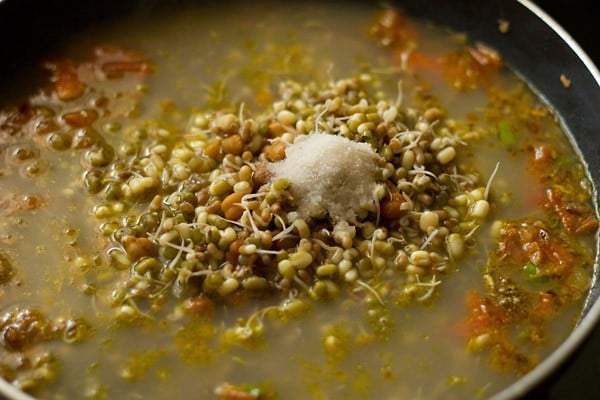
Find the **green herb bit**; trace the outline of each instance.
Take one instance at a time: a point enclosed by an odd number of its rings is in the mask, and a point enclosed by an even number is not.
[[[502,119],[497,125],[498,132],[501,143],[508,145],[513,145],[516,143],[516,139],[509,122]]]
[[[523,274],[527,280],[534,284],[541,285],[545,285],[551,282],[551,278],[548,276],[540,274],[540,269],[536,265],[532,263],[527,263],[522,269]]]
[[[538,277],[538,273],[539,273],[538,269],[536,265],[532,263],[527,263],[527,264],[523,266],[522,271],[524,275],[527,279],[533,279]]]

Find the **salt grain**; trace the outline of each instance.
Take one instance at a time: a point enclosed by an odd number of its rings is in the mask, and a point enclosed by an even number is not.
[[[286,178],[291,181],[290,191],[295,201],[300,218],[319,218],[327,215],[334,220],[344,220],[353,221],[364,204],[374,205],[377,173],[379,157],[369,144],[355,142],[340,136],[318,133],[298,137],[295,143],[286,149],[286,158],[278,162],[268,165],[274,180],[278,178]]]

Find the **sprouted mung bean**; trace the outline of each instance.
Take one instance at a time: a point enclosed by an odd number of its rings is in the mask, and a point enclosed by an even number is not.
[[[292,26],[313,26],[302,40],[277,41],[289,26],[280,18],[226,32],[205,15],[198,26],[193,12],[163,22],[167,36],[135,36],[146,56],[116,47],[97,47],[91,61],[49,63],[52,87],[30,98],[22,107],[0,114],[2,141],[0,221],[1,376],[21,389],[48,398],[183,395],[211,395],[226,399],[332,397],[488,396],[531,369],[566,336],[589,286],[593,254],[590,238],[598,223],[590,203],[591,186],[582,167],[549,110],[503,67],[501,57],[492,50],[417,24],[393,10],[384,10],[372,24],[368,9],[348,7],[348,20],[326,17],[340,10],[311,4]],[[179,25],[209,34],[218,46],[180,40]],[[326,39],[348,39],[357,55],[353,64],[344,52],[332,52]],[[371,24],[368,38],[347,27]],[[482,357],[492,368],[479,368]]]

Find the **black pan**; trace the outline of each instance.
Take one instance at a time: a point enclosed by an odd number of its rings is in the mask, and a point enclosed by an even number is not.
[[[486,43],[500,52],[507,63],[530,83],[537,92],[556,110],[573,142],[579,150],[588,167],[591,180],[596,188],[600,181],[600,145],[596,137],[600,131],[600,114],[596,111],[600,102],[600,74],[592,61],[568,33],[537,5],[528,0],[399,0],[394,2],[410,14],[466,33],[471,37]],[[106,1],[82,0],[0,0],[0,107],[6,106],[7,98],[25,97],[40,83],[19,79],[39,69],[39,60],[70,38],[102,25],[103,21],[158,12],[186,1],[180,0],[162,2],[158,0]],[[600,350],[600,334],[599,329],[590,337],[600,317],[600,281],[595,279],[580,322],[570,337],[549,357],[530,373],[494,397],[494,399],[531,398],[560,398],[568,393],[569,398],[592,398],[594,379],[600,372],[600,363],[595,355],[586,352]],[[591,10],[592,1],[578,0],[572,3],[539,0],[549,5],[559,17],[563,14],[562,7],[578,6],[583,12]],[[3,393],[12,398],[24,398],[0,382],[0,399]],[[510,33],[502,34],[498,28],[498,19],[510,20]],[[563,86],[559,78],[562,73],[573,82],[567,91]],[[579,373],[586,377],[588,381],[579,382]],[[581,15],[592,24],[591,15]],[[600,275],[596,261],[595,270],[596,278]],[[594,198],[598,204],[598,192]]]

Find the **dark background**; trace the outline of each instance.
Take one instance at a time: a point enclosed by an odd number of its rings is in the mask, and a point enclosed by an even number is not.
[[[593,60],[597,66],[600,65],[600,41],[598,38],[598,25],[600,22],[600,14],[596,10],[600,4],[597,0],[534,0],[535,3],[545,11],[567,31],[571,35]]]
[[[565,366],[554,375],[533,394],[526,397],[533,399],[567,399],[571,400],[588,399],[600,399],[600,327],[596,327],[584,345]],[[598,8],[598,0],[538,0],[534,2],[545,11],[567,31],[583,49],[596,65],[600,67],[600,40],[598,36],[598,24],[600,24],[600,14],[592,10]],[[592,6],[596,3],[596,7]]]

